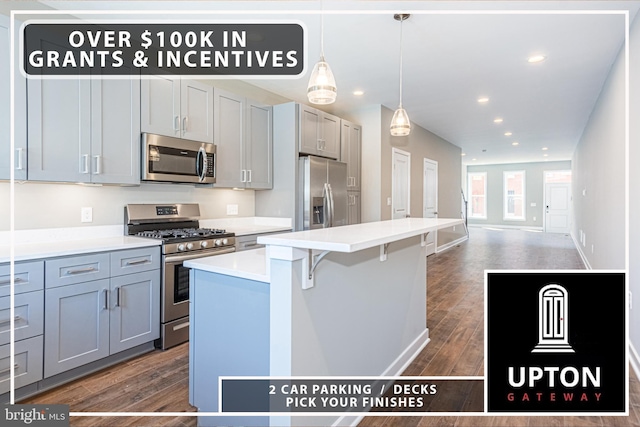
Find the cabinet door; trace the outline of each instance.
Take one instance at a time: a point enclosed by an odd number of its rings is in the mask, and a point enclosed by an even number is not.
[[[247,180],[247,174],[243,158],[244,147],[245,117],[246,110],[245,105],[245,98],[216,88],[214,92],[214,111],[216,155],[216,180],[215,187],[226,187],[230,188],[237,187],[244,188]]]
[[[248,100],[247,105],[246,136],[245,162],[248,170],[247,175],[247,187],[255,189],[271,189],[273,186],[273,166],[272,117],[273,107],[264,105]]]
[[[43,379],[43,342],[42,335],[39,336],[15,342],[14,347],[14,386],[16,389]],[[0,347],[0,395],[9,392],[11,387],[10,380],[11,347],[9,343]]]
[[[342,119],[341,142],[341,161],[347,163],[347,188],[351,191],[360,191],[361,139],[361,127]]]
[[[160,269],[111,278],[111,295],[110,328],[110,355],[159,338],[160,326]]]
[[[11,152],[10,129],[10,112],[12,108],[10,96],[10,75],[12,71],[10,67],[10,22],[8,17],[0,16],[0,179],[10,179],[10,158],[14,155],[14,177],[18,180],[23,180],[27,178],[26,170],[27,166],[26,159],[27,150],[26,131],[26,79],[18,72],[14,72],[14,91],[15,105],[14,112],[15,128],[14,145],[15,151]],[[15,62],[17,70],[18,59],[17,35],[15,40],[16,48],[16,58]],[[16,35],[21,24],[16,21],[15,25]]]
[[[140,184],[140,77],[129,79],[108,79],[92,81],[92,135],[91,162],[92,182],[97,183],[124,184]]]
[[[348,191],[348,225],[357,224],[361,223],[361,205],[360,192],[356,192]]]
[[[338,117],[324,113],[322,114],[320,123],[321,129],[321,138],[320,149],[318,154],[324,157],[335,159],[338,159],[340,155],[340,126],[341,121]]]
[[[163,76],[156,76],[142,79],[141,84],[141,132],[151,133],[168,136],[180,137],[180,87],[181,81],[179,77]]]
[[[28,79],[28,179],[39,181],[90,182],[90,141],[91,119],[90,112],[91,106],[90,81],[86,79],[64,79],[60,80]],[[43,39],[40,44],[43,50],[63,49],[63,48]]]
[[[304,154],[319,155],[320,139],[321,137],[319,132],[320,130],[321,112],[311,107],[303,105],[299,105],[300,110],[299,115],[300,137],[299,142],[299,153]]]
[[[44,377],[47,378],[70,369],[89,363],[109,355],[109,314],[108,305],[109,279],[104,279],[48,289],[45,292],[45,320],[46,330],[44,344]]]
[[[214,93],[213,87],[193,80],[181,80],[181,120],[180,124],[182,132],[181,137],[187,139],[203,142],[214,143],[213,128],[213,109],[214,103],[213,99]]]

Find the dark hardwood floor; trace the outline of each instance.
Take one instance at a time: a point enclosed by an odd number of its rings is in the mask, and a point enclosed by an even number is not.
[[[484,269],[585,269],[582,262],[569,236],[513,230],[490,230],[471,227],[469,241],[428,258],[427,315],[431,341],[407,369],[403,375],[454,375],[483,376],[484,309]],[[188,343],[163,352],[158,351],[142,356],[39,395],[21,403],[68,403],[72,412],[188,412],[196,410],[188,404]],[[473,426],[568,426],[640,426],[640,384],[631,370],[630,417],[494,417],[460,416],[454,417],[370,416],[361,420],[360,427]],[[71,417],[71,426],[196,426],[196,417]],[[478,395],[454,397],[458,399],[479,399]]]

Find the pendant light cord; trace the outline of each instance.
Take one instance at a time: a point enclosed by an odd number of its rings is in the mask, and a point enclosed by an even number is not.
[[[402,91],[403,69],[403,24],[404,18],[401,18],[400,22],[401,26],[400,31],[400,65],[399,69],[400,73],[399,84],[400,82],[399,89],[399,108],[402,108]]]
[[[321,60],[324,61],[324,21],[323,4],[322,0],[320,1],[321,23]]]

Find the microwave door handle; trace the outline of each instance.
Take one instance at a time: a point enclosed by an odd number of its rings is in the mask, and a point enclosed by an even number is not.
[[[204,181],[206,170],[207,170],[206,163],[206,155],[204,147],[200,147],[197,154],[196,161],[196,173],[198,176],[200,182]]]
[[[200,181],[204,181],[207,175],[208,167],[208,159],[206,151],[203,146],[202,148],[201,146],[200,150],[202,154],[202,169],[200,177]]]

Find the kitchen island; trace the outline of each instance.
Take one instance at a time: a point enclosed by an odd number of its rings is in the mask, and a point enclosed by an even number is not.
[[[203,413],[198,420],[199,425],[352,425],[358,417],[262,416],[223,418],[205,414],[218,411],[218,376],[398,376],[429,341],[429,332],[426,322],[426,237],[429,232],[462,224],[461,219],[435,219],[409,218],[340,227],[263,236],[258,239],[266,248],[187,261],[183,264],[191,269],[190,403]]]

